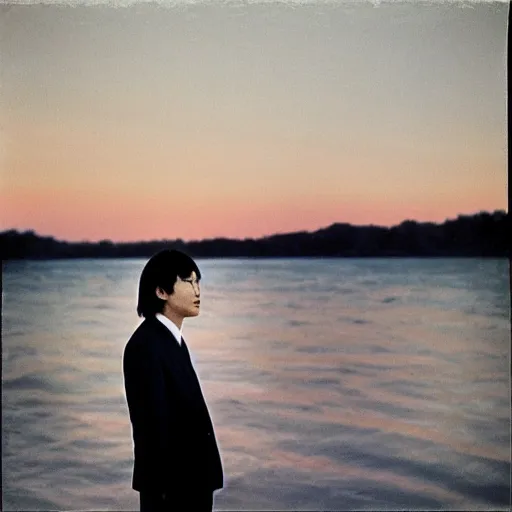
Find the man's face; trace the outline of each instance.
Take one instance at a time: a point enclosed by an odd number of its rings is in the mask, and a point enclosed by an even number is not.
[[[163,314],[172,318],[182,318],[198,316],[200,308],[200,288],[196,273],[193,271],[191,275],[186,279],[182,279],[178,276],[177,280],[174,286],[174,292],[170,294],[159,295],[165,302]]]

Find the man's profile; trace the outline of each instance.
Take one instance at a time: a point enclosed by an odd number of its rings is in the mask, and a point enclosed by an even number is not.
[[[152,256],[143,269],[140,279],[137,312],[144,319],[130,338],[124,350],[123,365],[125,388],[134,442],[134,464],[132,488],[140,493],[141,512],[185,511],[212,511],[214,491],[223,487],[223,469],[209,412],[185,342],[181,335],[184,318],[198,316],[200,307],[200,284],[201,274],[197,265],[188,255],[176,250],[164,250]]]

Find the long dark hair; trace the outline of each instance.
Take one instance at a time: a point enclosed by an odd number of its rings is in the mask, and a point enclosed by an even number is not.
[[[137,312],[140,317],[147,317],[162,312],[165,302],[157,297],[155,288],[160,287],[168,294],[172,294],[174,290],[174,285],[178,277],[185,280],[195,271],[198,281],[201,277],[201,273],[197,265],[191,257],[180,251],[172,249],[161,251],[152,256],[145,266],[141,274],[139,285]]]

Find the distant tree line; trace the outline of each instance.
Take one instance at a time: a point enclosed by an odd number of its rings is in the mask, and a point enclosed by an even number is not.
[[[355,226],[344,223],[335,223],[328,227],[312,232],[302,231],[244,240],[223,238],[207,239],[199,241],[168,240],[114,243],[108,240],[97,242],[68,242],[56,240],[52,237],[41,237],[32,231],[22,232],[11,230],[0,233],[1,260],[26,259],[115,258],[147,258],[156,252],[165,248],[174,248],[182,250],[194,257],[221,258],[252,257],[256,258],[277,257],[510,257],[510,215],[504,211],[496,211],[492,213],[482,212],[472,215],[459,215],[456,219],[448,220],[441,224],[423,223],[407,220],[391,228],[375,226]]]

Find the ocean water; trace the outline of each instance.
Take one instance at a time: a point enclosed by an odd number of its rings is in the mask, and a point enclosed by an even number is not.
[[[203,274],[201,316],[185,320],[184,331],[213,419],[226,474],[226,487],[215,495],[216,510],[413,510],[506,510],[510,502],[510,296],[507,260],[451,259],[337,259],[277,260],[198,260]],[[3,269],[2,349],[2,464],[3,510],[139,510],[138,494],[131,489],[133,447],[122,377],[122,354],[126,342],[139,322],[135,309],[138,279],[145,260],[72,260],[40,262],[7,262]]]

